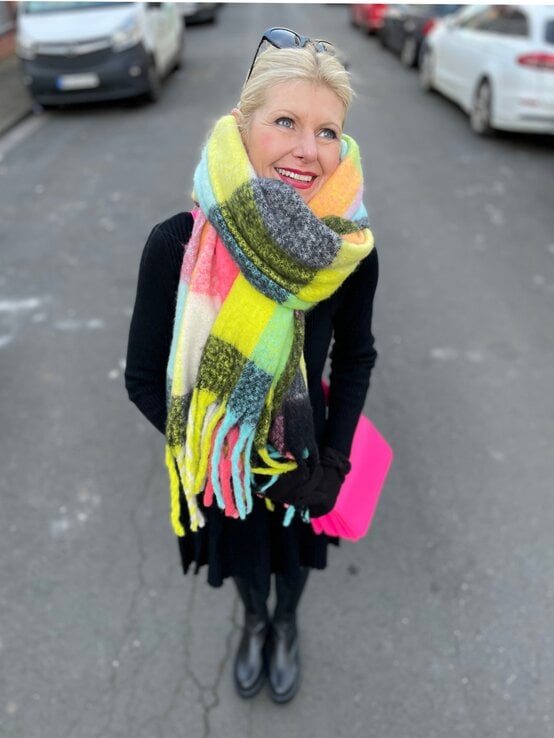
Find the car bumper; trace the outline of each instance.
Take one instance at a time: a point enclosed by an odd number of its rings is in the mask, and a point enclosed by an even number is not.
[[[38,57],[31,61],[21,60],[23,80],[32,97],[42,104],[61,104],[100,101],[132,97],[144,94],[148,87],[147,70],[150,58],[144,47],[140,44],[121,52],[115,52],[108,50],[89,59],[84,58],[70,59],[66,57]],[[92,76],[95,80],[94,86],[85,86],[72,89],[62,89],[63,81],[76,74],[83,78]]]
[[[190,15],[185,17],[185,22],[187,25],[191,25],[211,22],[215,19],[216,15],[216,9],[207,7],[209,8],[201,8]]]
[[[180,5],[180,10],[186,25],[191,25],[215,21],[218,3],[203,2],[201,3],[184,3]]]
[[[503,120],[495,121],[494,126],[500,130],[527,133],[532,133],[549,134],[554,135],[554,119],[545,119],[529,117],[523,117],[517,120]]]
[[[493,124],[495,128],[508,131],[535,133],[554,134],[554,112],[524,109],[521,108],[509,115],[501,114],[494,117]]]
[[[378,17],[379,18],[373,18],[368,20],[368,22],[367,26],[369,30],[373,32],[377,32],[382,28],[384,24],[384,20],[382,18]]]
[[[554,133],[554,96],[547,91],[540,94],[532,92],[533,88],[529,83],[527,87],[521,86],[513,87],[509,94],[499,97],[496,108],[493,113],[493,125],[499,129],[519,132]]]

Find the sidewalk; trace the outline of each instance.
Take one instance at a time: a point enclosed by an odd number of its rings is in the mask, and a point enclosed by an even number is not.
[[[11,31],[0,38],[0,136],[31,112],[32,104],[29,96],[22,82],[18,59],[15,54],[15,31]]]

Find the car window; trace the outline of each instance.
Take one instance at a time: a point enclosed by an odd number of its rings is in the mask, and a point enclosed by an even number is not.
[[[489,16],[492,8],[488,8],[479,12],[470,13],[471,11],[461,15],[456,21],[456,25],[461,28],[465,28],[472,29],[480,26],[480,24],[485,22]]]
[[[544,39],[546,43],[554,44],[554,19],[547,21],[545,25],[545,34]]]
[[[504,35],[524,37],[529,35],[529,25],[527,17],[520,9],[509,6],[492,6],[472,16],[459,25],[476,30]]]
[[[501,8],[497,18],[489,30],[506,35],[515,36],[522,36],[524,37],[529,35],[529,25],[527,17],[523,12],[516,8],[504,7]]]

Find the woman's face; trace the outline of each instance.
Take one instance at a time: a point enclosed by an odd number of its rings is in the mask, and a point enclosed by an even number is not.
[[[280,82],[268,90],[264,104],[254,112],[245,135],[245,146],[256,174],[261,177],[280,179],[294,187],[305,202],[309,202],[322,187],[338,166],[340,159],[340,139],[345,112],[344,105],[335,93],[325,86],[305,81]]]

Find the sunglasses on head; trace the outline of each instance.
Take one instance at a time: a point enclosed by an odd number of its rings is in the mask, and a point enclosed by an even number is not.
[[[245,82],[250,78],[262,45],[266,42],[279,49],[298,48],[302,48],[311,42],[317,52],[335,54],[334,46],[330,42],[319,39],[314,39],[301,35],[290,29],[279,27],[272,27],[267,29],[263,34],[257,48]]]

